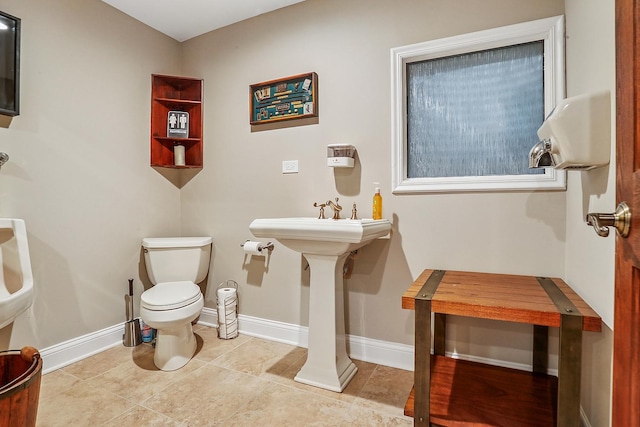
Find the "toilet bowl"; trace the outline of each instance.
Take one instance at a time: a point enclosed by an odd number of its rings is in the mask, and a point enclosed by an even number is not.
[[[185,238],[144,238],[142,242],[146,269],[153,286],[141,295],[140,315],[144,322],[157,331],[154,359],[154,363],[160,370],[171,371],[183,367],[194,355],[196,348],[196,342],[191,323],[199,316],[204,305],[204,298],[198,284],[205,279],[209,268],[212,237],[187,237]]]

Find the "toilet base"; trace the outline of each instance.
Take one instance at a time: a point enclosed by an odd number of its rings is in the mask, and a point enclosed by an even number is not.
[[[191,323],[189,321],[184,325],[174,327],[159,329],[157,331],[154,359],[154,363],[158,369],[165,371],[171,371],[176,370],[186,365],[195,353],[197,345]]]
[[[204,303],[204,299],[202,294],[196,302],[180,308],[168,310],[151,310],[141,304],[140,313],[142,320],[157,331],[154,359],[154,363],[159,370],[170,371],[178,369],[186,365],[195,353],[197,344],[193,331],[191,322],[200,315]]]

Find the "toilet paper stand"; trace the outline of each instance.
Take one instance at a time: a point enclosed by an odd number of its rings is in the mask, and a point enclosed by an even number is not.
[[[238,284],[233,280],[227,280],[226,283],[221,283],[216,290],[217,302],[218,328],[218,338],[223,339],[232,339],[238,337]]]

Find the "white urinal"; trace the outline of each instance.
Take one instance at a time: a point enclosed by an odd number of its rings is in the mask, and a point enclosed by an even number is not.
[[[27,309],[33,303],[34,287],[25,224],[22,219],[0,218],[0,329],[13,322],[15,318]]]

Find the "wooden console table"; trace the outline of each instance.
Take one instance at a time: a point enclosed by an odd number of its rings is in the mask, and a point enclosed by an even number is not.
[[[415,310],[415,354],[414,387],[405,407],[405,414],[413,417],[415,426],[547,426],[580,427],[580,388],[582,331],[601,331],[601,319],[563,280],[555,278],[436,270],[425,270],[402,296],[402,308]],[[533,373],[445,357],[446,315],[452,315],[533,324]],[[557,378],[547,374],[548,356],[548,327],[560,327],[560,342]],[[430,355],[432,313],[434,313],[434,355]]]

